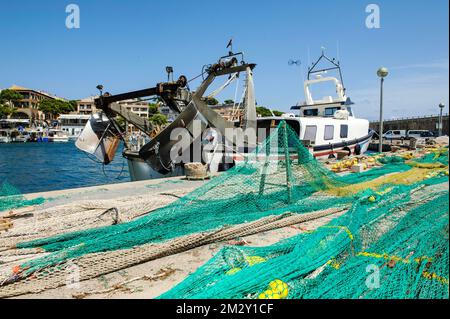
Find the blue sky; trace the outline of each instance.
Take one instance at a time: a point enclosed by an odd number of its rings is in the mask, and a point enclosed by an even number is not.
[[[323,45],[327,54],[335,58],[339,54],[348,95],[356,102],[355,110],[360,117],[375,119],[378,113],[378,82],[376,71],[379,66],[387,66],[391,72],[386,81],[385,118],[437,113],[439,102],[449,103],[449,35],[448,0],[416,0],[362,1],[358,0],[284,1],[228,1],[200,0],[196,1],[80,0],[65,1],[49,0],[43,1],[23,0],[3,2],[0,11],[0,35],[2,39],[0,54],[0,87],[5,88],[14,84],[47,91],[69,99],[82,98],[96,93],[95,86],[101,82],[109,92],[116,93],[148,87],[165,80],[165,65],[173,65],[176,76],[182,73],[190,78],[199,74],[202,66],[216,61],[218,57],[226,53],[225,47],[230,37],[234,38],[234,48],[245,52],[247,61],[259,64],[254,72],[257,103],[286,111],[298,101],[304,99],[301,84],[301,71],[305,72],[309,51],[311,60],[317,58]],[[71,3],[79,4],[81,14],[81,29],[67,29],[65,7]],[[381,29],[368,29],[365,25],[367,14],[364,9],[372,2],[380,6]],[[287,65],[289,59],[300,59],[304,65],[299,67]],[[227,96],[222,98],[234,98],[234,91]]]

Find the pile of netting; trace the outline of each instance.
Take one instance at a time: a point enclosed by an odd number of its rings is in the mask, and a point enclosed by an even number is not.
[[[38,198],[31,200],[27,200],[21,193],[18,189],[6,181],[0,186],[0,212],[3,211],[22,207],[41,204],[45,201],[43,198]]]
[[[289,126],[279,126],[270,136],[254,153],[250,155],[245,163],[237,166],[169,205],[131,222],[117,225],[70,233],[19,244],[17,248],[40,248],[53,253],[44,258],[31,261],[21,266],[27,273],[55,264],[87,254],[129,248],[148,243],[160,242],[186,235],[214,230],[229,225],[234,225],[251,222],[267,216],[280,215],[287,212],[301,214],[351,203],[351,198],[335,196],[331,194],[317,197],[315,201],[307,200],[311,195],[320,191],[346,186],[347,184],[316,161]],[[374,178],[370,176],[362,179]]]
[[[267,247],[225,247],[219,253],[180,284],[161,296],[161,298],[258,298],[262,299],[307,298],[448,298],[449,246],[448,189],[432,191],[423,196],[413,194],[427,184],[423,182],[408,186],[391,186],[376,192],[368,190],[360,194],[348,212],[312,232],[304,233]],[[444,177],[438,176],[429,185],[444,182]]]
[[[38,248],[48,253],[45,257],[33,259],[16,267],[13,278],[20,280],[42,270],[48,271],[55,270],[62,264],[99,253],[130,249],[153,243],[163,243],[184,236],[212,232],[235,225],[246,224],[271,216],[281,216],[287,213],[299,215],[339,207],[352,207],[348,213],[312,234],[305,234],[266,248],[227,249],[180,285],[162,297],[203,297],[212,298],[229,297],[233,298],[269,296],[271,288],[266,295],[264,288],[268,285],[285,287],[280,297],[290,290],[286,297],[293,298],[307,297],[307,285],[314,284],[304,280],[323,265],[336,264],[342,259],[348,260],[357,253],[369,251],[365,240],[370,237],[359,237],[365,232],[371,232],[370,240],[374,242],[383,237],[385,226],[367,226],[390,217],[394,220],[401,218],[396,213],[410,199],[410,193],[420,187],[428,187],[448,181],[444,167],[421,168],[401,161],[392,161],[379,168],[364,172],[340,176],[328,170],[312,156],[299,140],[297,134],[282,121],[274,132],[244,162],[169,205],[128,223],[79,231],[18,244],[17,248]],[[448,162],[448,150],[432,156],[431,162]],[[315,276],[318,278],[329,270],[325,268]],[[444,271],[431,272],[427,267],[428,272],[446,276]],[[446,214],[448,235],[448,210],[441,213]],[[386,234],[392,231],[393,227],[386,227]],[[270,281],[278,277],[277,283]]]

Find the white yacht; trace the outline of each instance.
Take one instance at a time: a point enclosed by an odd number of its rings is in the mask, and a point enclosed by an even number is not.
[[[62,130],[58,129],[50,129],[48,132],[48,141],[51,142],[67,142],[69,141],[69,137],[67,133]]]

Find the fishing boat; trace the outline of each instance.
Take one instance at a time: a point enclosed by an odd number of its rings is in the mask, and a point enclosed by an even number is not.
[[[240,162],[262,142],[280,121],[285,121],[296,133],[317,159],[334,157],[336,152],[343,150],[349,154],[361,154],[366,151],[371,137],[368,121],[354,117],[351,101],[346,95],[341,76],[339,78],[321,76],[325,71],[336,70],[341,74],[339,63],[328,58],[323,54],[309,70],[304,86],[306,101],[292,107],[300,113],[289,117],[283,116],[257,117],[253,78],[253,70],[256,65],[244,62],[243,53],[231,53],[218,59],[219,62],[202,67],[203,80],[195,91],[190,91],[187,78],[182,75],[178,80],[159,83],[153,88],[113,95],[107,93],[103,94],[103,86],[99,85],[100,95],[95,101],[96,106],[101,112],[92,116],[76,142],[78,148],[94,156],[105,165],[112,161],[121,139],[125,145],[123,155],[127,160],[132,181],[184,175],[184,164],[195,162],[201,162],[206,165],[212,173],[226,170]],[[118,102],[129,99],[140,99],[151,96],[160,98],[178,116],[168,126],[161,128],[156,126],[146,118],[140,117],[128,111]],[[236,118],[225,118],[208,106],[205,102],[237,79],[242,72],[245,76],[242,102],[235,105],[241,110]],[[118,115],[149,137],[149,142],[138,149],[128,143],[125,131],[115,119]],[[311,93],[311,86],[329,81],[335,85],[337,96],[314,100]],[[225,83],[208,95],[204,94],[216,78],[224,76],[228,77]],[[332,63],[332,67],[319,70],[316,67],[322,59]],[[180,129],[185,130],[189,139],[181,141],[176,133]],[[232,130],[234,136],[227,138],[227,130]],[[199,153],[203,153],[200,158],[195,156]]]
[[[246,75],[247,89],[245,95],[245,117],[240,124],[242,128],[256,127],[256,117],[252,70],[257,65],[250,63],[245,63],[243,52],[235,53],[230,52],[225,56],[219,58],[218,62],[203,66],[201,74],[195,78],[202,77],[202,82],[195,91],[190,91],[187,77],[182,75],[175,81],[162,82],[151,88],[114,95],[107,93],[103,94],[103,86],[99,85],[100,95],[95,101],[96,106],[101,112],[93,115],[77,140],[75,145],[80,149],[95,156],[98,160],[105,164],[109,164],[113,159],[120,140],[125,144],[123,155],[127,160],[132,181],[183,175],[185,163],[203,161],[202,155],[194,150],[194,145],[201,143],[205,131],[213,128],[217,130],[224,136],[226,130],[236,128],[237,123],[225,119],[207,106],[207,100],[212,97],[238,78],[242,72]],[[141,117],[127,110],[125,106],[117,102],[132,99],[141,99],[151,97],[157,97],[178,116],[167,127],[160,127],[151,122],[148,118]],[[125,130],[115,119],[118,115],[149,137],[150,141],[137,150],[128,142]],[[227,78],[225,83],[208,95],[204,96],[211,84],[218,78]],[[173,138],[173,133],[183,129],[189,137],[181,142]],[[217,171],[226,169],[232,165],[225,164],[216,166]],[[173,147],[178,147],[179,152],[174,154]],[[170,74],[168,70],[168,81]]]
[[[348,152],[348,155],[359,155],[366,152],[373,134],[369,129],[369,120],[357,118],[354,114],[353,108],[354,104],[346,94],[346,90],[343,84],[341,67],[338,61],[329,58],[323,53],[318,59],[308,70],[308,76],[304,83],[304,91],[305,101],[293,106],[290,110],[298,111],[297,115],[286,117],[267,117],[258,119],[258,127],[265,127],[277,125],[282,120],[286,121],[297,133],[306,146],[309,146],[311,153],[318,159],[326,159],[334,157],[338,151]],[[334,87],[334,94],[316,100],[312,93],[314,87]],[[339,77],[325,76],[327,72],[335,70]],[[318,68],[323,60],[332,66]]]

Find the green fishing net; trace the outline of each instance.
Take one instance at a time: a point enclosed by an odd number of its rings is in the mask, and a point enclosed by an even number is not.
[[[31,200],[27,200],[21,193],[18,189],[6,181],[5,181],[0,188],[0,212],[3,211],[22,207],[42,204],[45,201],[42,197]]]
[[[225,247],[216,256],[181,283],[159,298],[292,298],[448,298],[449,246],[448,191],[438,191],[422,201],[415,200],[411,203],[411,191],[420,188],[420,183],[409,186],[392,186],[375,193],[369,190],[360,194],[348,212],[312,232],[304,233],[267,247]],[[378,196],[375,203],[367,199],[374,195]],[[438,182],[442,183],[447,178],[440,176]]]
[[[195,297],[216,298],[251,298],[263,294],[268,285],[280,285],[291,291],[287,296],[295,298],[308,297],[301,288],[307,284],[303,280],[331,260],[350,258],[352,252],[362,251],[359,235],[368,222],[394,215],[399,206],[408,202],[410,192],[416,185],[394,185],[391,180],[382,181],[388,175],[399,184],[409,171],[416,176],[415,168],[400,161],[392,161],[379,168],[368,171],[340,176],[327,169],[315,159],[299,140],[297,135],[285,122],[281,122],[271,135],[241,164],[215,178],[189,194],[169,205],[128,223],[79,231],[18,244],[18,248],[30,248],[39,247],[51,253],[44,257],[31,260],[20,265],[23,275],[92,253],[126,249],[149,243],[161,242],[182,236],[203,232],[214,231],[228,226],[251,222],[262,218],[287,213],[302,214],[326,209],[352,206],[349,212],[311,234],[304,234],[265,248],[227,248],[178,287],[163,296],[169,298]],[[448,177],[440,172],[427,178],[428,186],[448,181]],[[437,157],[433,157],[434,162],[448,160],[448,152],[444,152]],[[279,277],[284,281],[271,282]],[[395,174],[403,174],[396,179]],[[279,295],[284,296],[285,290]]]

